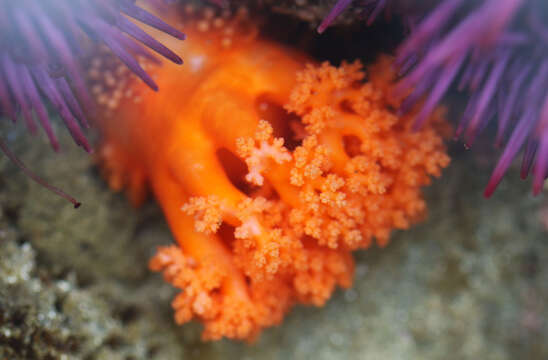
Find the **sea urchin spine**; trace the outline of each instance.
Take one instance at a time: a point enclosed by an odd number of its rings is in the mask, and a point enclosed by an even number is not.
[[[127,34],[175,63],[182,64],[182,59],[131,22],[128,16],[158,29],[179,39],[184,39],[184,34],[128,0],[38,0],[11,1],[1,0],[0,5],[0,101],[4,113],[15,121],[20,110],[30,132],[36,132],[36,126],[32,112],[36,113],[41,124],[47,134],[54,149],[58,148],[57,140],[49,122],[46,109],[41,101],[40,91],[50,100],[62,118],[77,143],[89,152],[91,149],[80,127],[88,127],[81,104],[85,110],[90,110],[91,105],[80,66],[81,57],[85,56],[85,50],[81,46],[83,35],[105,44],[136,74],[153,89],[157,91],[157,86],[147,73],[140,67],[134,55],[146,54],[145,48],[129,38]]]
[[[518,152],[525,146],[521,175],[524,179],[532,170],[533,176],[533,193],[538,194],[541,190],[548,171],[548,87],[548,28],[545,24],[548,19],[548,6],[544,0],[484,0],[479,2],[462,0],[442,0],[430,13],[418,21],[407,14],[403,14],[411,25],[411,33],[397,51],[397,61],[402,77],[395,89],[395,94],[408,97],[402,104],[401,112],[409,111],[415,104],[420,104],[421,110],[415,125],[418,129],[453,85],[469,91],[470,97],[457,128],[456,137],[462,137],[469,148],[479,133],[486,128],[491,119],[496,118],[499,124],[494,144],[503,145],[506,135],[510,133],[506,146],[485,190],[485,197],[490,197]],[[317,30],[322,32],[352,1],[339,0]],[[387,1],[376,1],[355,2],[373,9],[371,16],[377,13],[379,8],[386,6]],[[400,4],[406,1],[390,0],[391,5]]]
[[[77,144],[89,152],[91,148],[82,130],[88,126],[85,113],[91,111],[93,107],[87,91],[80,62],[86,53],[81,41],[87,37],[104,44],[153,90],[157,90],[157,85],[141,67],[134,56],[139,55],[151,57],[145,47],[150,48],[175,63],[182,64],[182,59],[145,32],[127,18],[132,18],[181,40],[185,38],[184,34],[143,9],[130,0],[22,0],[18,1],[0,0],[0,111],[15,122],[20,112],[31,134],[37,132],[34,114],[47,135],[52,146],[56,151],[60,146],[49,120],[47,109],[42,100],[41,94],[50,101],[64,122]],[[16,159],[3,141],[1,150],[11,159]],[[29,169],[21,168],[29,175]],[[14,161],[20,168],[22,163]]]

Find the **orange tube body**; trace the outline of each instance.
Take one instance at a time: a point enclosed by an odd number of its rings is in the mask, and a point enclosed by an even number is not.
[[[351,286],[353,271],[352,250],[369,246],[372,239],[384,246],[392,229],[404,229],[424,215],[425,206],[419,190],[448,163],[442,140],[443,124],[440,111],[420,132],[411,132],[412,115],[399,118],[393,114],[398,101],[387,96],[391,78],[387,60],[373,68],[367,84],[359,64],[344,65],[339,68],[315,64],[302,53],[259,39],[244,18],[218,18],[206,10],[198,20],[189,21],[184,29],[189,39],[179,44],[157,33],[161,41],[185,57],[185,65],[178,67],[167,62],[147,67],[160,87],[160,93],[153,93],[136,79],[121,76],[113,83],[107,75],[97,77],[98,64],[89,71],[95,75],[95,94],[104,111],[100,124],[102,143],[98,157],[111,187],[118,190],[125,188],[134,204],[142,202],[149,188],[162,208],[178,244],[160,249],[150,263],[152,270],[163,271],[165,279],[182,290],[173,303],[177,322],[183,323],[196,318],[204,323],[204,339],[232,338],[253,339],[266,327],[279,323],[287,311],[297,302],[323,305],[336,286]],[[114,64],[110,74],[118,74]]]

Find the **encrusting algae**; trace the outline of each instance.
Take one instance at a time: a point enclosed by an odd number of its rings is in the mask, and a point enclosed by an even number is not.
[[[450,163],[442,141],[447,129],[442,110],[437,111],[420,131],[412,131],[413,114],[398,117],[395,112],[400,100],[388,96],[393,76],[388,58],[382,58],[368,73],[366,82],[360,63],[344,64],[337,68],[325,63],[319,65],[299,52],[260,39],[242,11],[234,16],[216,16],[212,10],[198,11],[188,7],[185,16],[186,42],[176,43],[158,33],[160,40],[185,56],[186,64],[180,67],[167,63],[146,67],[161,89],[158,94],[149,92],[144,84],[127,76],[115,81],[116,69],[100,76],[93,65],[90,71],[96,97],[105,112],[100,124],[103,140],[98,156],[110,185],[115,189],[125,188],[135,205],[142,202],[149,187],[164,212],[178,244],[160,248],[150,262],[150,269],[163,272],[165,280],[181,290],[173,302],[176,322],[184,323],[196,318],[204,324],[203,339],[234,338],[252,340],[266,327],[280,323],[285,313],[297,302],[322,306],[337,286],[350,287],[353,275],[352,250],[369,247],[374,239],[381,246],[386,244],[393,229],[405,229],[424,216],[426,206],[419,190]]]

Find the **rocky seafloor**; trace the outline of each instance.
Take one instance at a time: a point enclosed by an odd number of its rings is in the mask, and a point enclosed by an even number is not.
[[[548,200],[545,195],[531,197],[529,183],[520,181],[516,171],[511,171],[491,200],[481,196],[494,156],[487,147],[473,153],[457,151],[452,164],[433,185],[425,190],[429,206],[429,219],[408,231],[394,233],[391,243],[384,249],[375,248],[356,253],[357,268],[354,286],[346,291],[337,291],[324,308],[296,307],[286,318],[282,325],[265,331],[253,345],[229,341],[201,343],[199,323],[175,327],[170,306],[174,291],[159,276],[148,271],[147,262],[157,246],[174,241],[159,209],[152,201],[140,209],[133,209],[123,195],[111,192],[101,178],[90,157],[74,145],[64,129],[57,129],[62,139],[62,153],[54,154],[43,137],[31,138],[20,124],[14,127],[2,120],[1,132],[7,135],[8,143],[28,166],[51,182],[77,197],[84,204],[78,209],[29,180],[4,156],[0,156],[0,359],[339,359],[548,359]]]

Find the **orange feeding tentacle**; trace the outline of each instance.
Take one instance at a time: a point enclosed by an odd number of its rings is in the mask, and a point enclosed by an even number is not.
[[[108,81],[96,81],[96,97],[105,108],[105,118],[99,123],[104,140],[98,157],[113,189],[126,187],[134,203],[142,202],[148,186],[163,209],[177,242],[174,246],[160,248],[150,263],[151,269],[163,272],[165,280],[182,290],[173,303],[178,324],[197,318],[204,323],[204,339],[232,338],[253,339],[264,328],[278,323],[295,302],[323,305],[336,286],[350,287],[353,273],[351,250],[369,246],[374,238],[381,245],[385,245],[392,229],[405,229],[424,215],[425,207],[420,190],[448,164],[441,136],[443,126],[442,113],[438,111],[421,131],[412,132],[412,115],[398,118],[393,110],[399,102],[386,94],[392,80],[388,61],[382,60],[366,84],[360,63],[344,64],[338,69],[327,64],[315,65],[304,55],[246,34],[252,33],[241,13],[234,21],[227,17],[217,18],[209,9],[200,18],[187,26],[188,42],[172,45],[185,54],[186,64],[182,69],[167,63],[148,69],[161,89],[158,94],[149,92],[143,85],[126,77],[113,85],[107,95]]]

